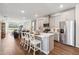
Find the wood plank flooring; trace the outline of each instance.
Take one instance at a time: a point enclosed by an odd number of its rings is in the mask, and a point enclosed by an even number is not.
[[[12,34],[7,34],[6,38],[1,40],[1,52],[0,50],[1,53],[0,54],[3,55],[24,55],[24,51],[22,51],[16,43],[16,41],[13,37]]]
[[[12,35],[13,34],[7,34],[7,37],[5,39],[1,40],[0,48],[1,46],[0,51],[0,55],[32,55],[33,50],[32,52],[31,50],[31,53],[27,53],[29,52],[25,50],[21,47],[20,47],[19,43],[19,39],[14,39]],[[77,48],[65,45],[55,41],[54,44],[54,49],[48,54],[51,55],[79,55],[79,48]],[[37,50],[36,55],[45,55],[45,54],[39,51],[38,52]]]
[[[79,48],[74,47],[66,45],[60,43],[55,41],[54,50],[53,49],[50,53],[50,55],[79,55]]]

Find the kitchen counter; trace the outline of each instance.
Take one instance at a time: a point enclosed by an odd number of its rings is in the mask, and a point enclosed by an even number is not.
[[[55,33],[39,33],[41,34],[37,36],[45,37],[48,37],[54,34]]]
[[[54,33],[40,33],[40,35],[35,35],[38,37],[39,37],[42,43],[41,42],[42,48],[41,46],[41,51],[46,54],[49,54],[50,51],[54,49]]]

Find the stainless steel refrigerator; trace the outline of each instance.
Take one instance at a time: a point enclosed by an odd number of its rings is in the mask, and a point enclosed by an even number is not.
[[[75,46],[76,42],[76,35],[75,37],[76,31],[76,24],[75,20],[68,20],[66,21],[62,21],[59,23],[60,33],[60,39],[59,40],[61,43],[73,46]]]

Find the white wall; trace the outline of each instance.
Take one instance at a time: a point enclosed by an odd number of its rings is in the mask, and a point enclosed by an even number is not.
[[[79,4],[76,5],[76,11],[75,9],[76,15],[76,47],[79,47]]]

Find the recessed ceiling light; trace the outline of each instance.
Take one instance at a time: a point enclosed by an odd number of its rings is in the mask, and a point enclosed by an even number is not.
[[[24,10],[21,10],[21,13],[24,13]]]
[[[61,3],[60,8],[63,8],[63,5]]]

